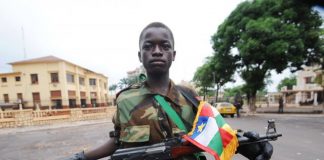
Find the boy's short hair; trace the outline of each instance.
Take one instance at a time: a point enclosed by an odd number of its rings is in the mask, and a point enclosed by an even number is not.
[[[153,22],[149,24],[141,31],[139,39],[139,46],[141,41],[141,40],[145,30],[147,30],[149,28],[163,28],[169,31],[169,32],[171,36],[171,40],[173,44],[173,45],[172,45],[174,49],[174,40],[173,34],[169,27],[164,24],[160,22]]]

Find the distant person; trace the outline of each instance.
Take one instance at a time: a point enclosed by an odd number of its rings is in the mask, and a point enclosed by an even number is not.
[[[237,93],[235,96],[234,101],[234,105],[236,108],[237,116],[239,119],[240,115],[240,109],[242,109],[243,103],[244,103],[241,95],[239,94],[241,93]]]
[[[279,106],[278,113],[283,113],[283,106],[284,108],[283,100],[282,96],[280,96],[279,101]]]

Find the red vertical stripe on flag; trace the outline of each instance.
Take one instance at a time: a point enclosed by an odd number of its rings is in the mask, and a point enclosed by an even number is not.
[[[202,107],[200,115],[201,116],[214,117],[214,116],[213,112],[211,108],[213,106],[211,106],[207,103],[205,103]]]
[[[221,128],[219,128],[219,130],[222,140],[224,149],[225,147],[226,149],[227,144],[229,144],[233,137],[232,135],[225,130]]]

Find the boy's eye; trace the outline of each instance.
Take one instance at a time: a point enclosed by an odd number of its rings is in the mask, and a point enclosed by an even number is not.
[[[146,50],[153,48],[152,47],[152,45],[148,44],[144,44],[142,48]]]
[[[169,44],[163,44],[162,46],[164,50],[168,50],[171,49],[171,45]]]

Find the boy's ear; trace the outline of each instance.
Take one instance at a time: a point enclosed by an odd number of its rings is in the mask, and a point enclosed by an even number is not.
[[[175,59],[176,53],[175,49],[173,52],[173,62]]]
[[[138,51],[138,57],[140,62],[142,63],[141,53],[142,52]]]

